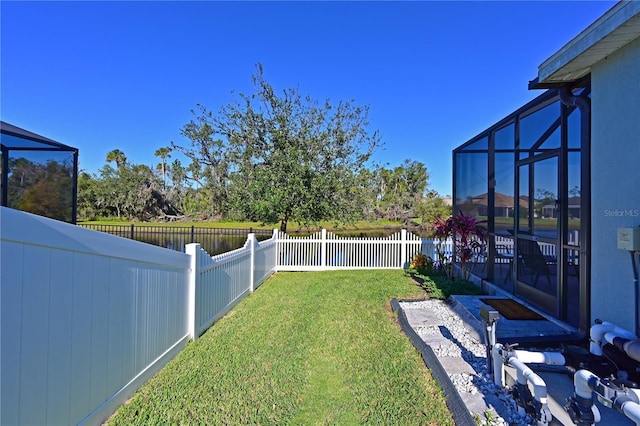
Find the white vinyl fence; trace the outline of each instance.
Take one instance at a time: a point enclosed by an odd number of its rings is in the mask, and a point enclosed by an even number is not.
[[[211,257],[197,244],[189,244],[183,253],[103,233],[0,206],[0,241],[1,261],[0,424],[97,424],[102,422],[138,388],[182,349],[190,339],[196,339],[212,324],[278,270],[316,270],[346,268],[403,268],[419,251],[435,258],[434,243],[403,231],[388,238],[340,238],[326,231],[304,238],[293,238],[275,231],[271,239],[259,243],[252,233],[243,248]],[[450,242],[441,249],[451,252]]]
[[[282,271],[302,271],[344,269],[396,269],[406,267],[416,254],[423,253],[435,260],[437,258],[435,250],[437,242],[429,239],[424,239],[412,233],[402,230],[388,237],[374,238],[357,238],[341,237],[322,229],[321,231],[306,237],[294,237],[284,234],[278,236],[278,263],[277,270]],[[450,256],[452,249],[451,242],[442,244],[441,250]]]
[[[214,320],[222,315],[275,271],[276,238],[258,243],[252,234],[244,248],[212,258],[192,244],[187,254],[113,236],[0,206],[0,246],[1,312],[0,375],[1,379],[0,424],[100,424],[141,385],[182,349],[190,338],[197,338]]]
[[[195,272],[191,277],[198,280],[191,288],[192,292],[190,298],[190,310],[194,310],[191,316],[190,334],[196,338],[269,277],[275,271],[276,245],[277,230],[271,239],[258,243],[254,234],[249,234],[245,247],[212,257],[197,244],[186,244],[186,253],[191,256],[192,268]]]

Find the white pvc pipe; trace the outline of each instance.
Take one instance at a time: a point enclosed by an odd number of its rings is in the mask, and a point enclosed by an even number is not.
[[[627,355],[631,358],[637,361],[640,361],[640,342],[635,337],[624,343],[622,348]],[[613,344],[615,339],[617,338],[630,339],[627,337],[621,336],[614,332],[606,332],[603,337],[606,342]]]
[[[638,404],[640,404],[640,389],[632,388],[628,388],[627,391],[627,395],[632,398],[632,402],[634,402]]]
[[[503,387],[504,385],[503,381],[504,373],[504,366],[501,353],[503,346],[499,343],[498,343],[492,347],[492,360],[494,380],[494,384],[499,387]]]
[[[601,415],[599,410],[595,404],[594,403],[591,407],[591,410],[594,416],[594,423],[599,423],[601,420]]]
[[[574,375],[574,386],[576,395],[580,397],[590,399],[592,396],[592,390],[588,383],[592,378],[599,380],[599,378],[588,370],[583,369],[578,371]]]
[[[517,371],[517,380],[519,384],[528,386],[527,382],[533,385],[533,398],[538,401],[541,405],[537,422],[537,426],[546,426],[553,417],[548,406],[547,397],[547,389],[546,384],[543,379],[534,372],[522,361],[515,357],[511,357],[508,361]]]
[[[524,384],[531,383],[533,386],[533,395],[535,399],[545,405],[547,404],[547,391],[546,384],[543,379],[530,369],[526,364],[515,357],[511,357],[508,361],[517,371],[517,379],[519,384]]]
[[[595,355],[602,356],[602,349],[604,337],[606,333],[614,333],[616,336],[631,340],[638,340],[638,338],[635,334],[612,323],[606,321],[599,324],[594,324],[590,330],[590,352]]]
[[[613,344],[614,339],[621,336],[614,332],[607,332],[602,336],[602,340],[607,343]]]
[[[550,365],[565,365],[565,358],[560,352],[534,352],[522,350],[505,351],[503,354],[504,348],[501,343],[496,343],[492,349],[492,356],[494,376],[494,383],[499,386],[503,386],[503,379],[504,375],[503,371],[504,367],[503,362],[503,356],[511,363],[511,359],[516,359],[525,364],[528,363],[538,363]]]
[[[626,352],[629,357],[637,361],[640,361],[640,341],[633,340],[635,341],[630,341],[625,343],[623,346],[624,351]]]
[[[517,380],[518,384],[526,386],[530,383],[533,387],[533,398],[541,403],[540,416],[537,422],[539,426],[546,426],[552,418],[547,401],[547,389],[546,384],[543,379],[527,366],[524,362],[544,363],[558,365],[564,365],[564,358],[561,354],[555,353],[540,353],[524,351],[505,351],[502,344],[496,343],[492,349],[492,362],[494,379],[494,383],[500,387],[504,386],[504,366],[506,358],[508,364],[515,368],[517,373]]]
[[[588,370],[580,370],[575,373],[574,378],[574,382],[575,394],[580,397],[588,399],[592,399],[592,390],[587,382],[593,378],[599,381],[599,378]],[[594,424],[600,422],[601,418],[600,412],[595,404],[592,404],[591,409],[594,416]]]
[[[621,412],[628,418],[635,422],[636,426],[640,426],[640,389],[628,388],[626,394],[631,400],[631,401],[626,402],[621,405]]]
[[[621,407],[622,413],[628,418],[635,422],[636,426],[640,426],[640,405],[636,403],[628,401],[630,402],[623,403]]]
[[[521,350],[514,350],[511,354],[521,361],[525,363],[537,363],[551,365],[565,365],[565,358],[561,353],[557,352],[533,352]]]

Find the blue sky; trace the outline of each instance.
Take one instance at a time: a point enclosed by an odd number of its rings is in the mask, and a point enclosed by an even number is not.
[[[495,2],[152,2],[0,2],[1,35],[0,72],[1,84],[0,115],[2,120],[80,149],[80,167],[93,174],[105,164],[106,153],[118,147],[135,164],[157,165],[154,151],[173,142],[186,144],[179,131],[193,117],[191,111],[199,102],[214,112],[235,98],[234,93],[252,92],[251,76],[258,62],[263,64],[266,78],[277,90],[297,86],[302,94],[321,100],[355,100],[357,104],[370,105],[371,130],[379,130],[385,145],[373,158],[389,167],[400,165],[405,158],[424,162],[431,175],[429,186],[443,195],[451,193],[451,151],[542,92],[527,90],[527,82],[536,77],[539,65],[616,3],[611,1]]]

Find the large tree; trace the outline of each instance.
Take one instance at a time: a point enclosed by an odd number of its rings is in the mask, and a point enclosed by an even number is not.
[[[377,210],[378,216],[388,219],[396,220],[400,220],[406,223],[419,215],[417,210],[425,195],[428,185],[428,180],[429,176],[426,167],[423,163],[406,159],[403,164],[392,169],[380,168],[376,171],[377,194],[378,202]]]
[[[115,169],[108,164],[99,169],[99,176],[93,181],[81,186],[79,196],[81,205],[86,201],[94,204],[94,213],[103,212],[119,217],[124,217],[128,219],[147,220],[163,216],[167,214],[174,215],[178,212],[175,207],[166,196],[163,186],[149,166],[131,164],[127,162],[125,154],[119,150],[112,150],[107,157],[108,162],[115,161],[117,165]]]
[[[181,134],[190,140],[190,146],[182,146],[172,142],[172,148],[180,152],[190,159],[191,163],[188,167],[179,169],[185,179],[195,183],[197,190],[192,192],[194,196],[192,206],[197,206],[200,216],[204,218],[209,218],[217,216],[224,216],[228,214],[230,151],[227,143],[219,138],[213,126],[214,118],[213,114],[202,105],[198,105],[198,111],[191,110],[195,117],[181,129]]]
[[[325,220],[347,223],[357,218],[362,212],[359,184],[360,173],[381,141],[378,133],[369,131],[368,108],[355,105],[353,101],[341,101],[333,105],[329,101],[321,102],[300,95],[298,89],[286,89],[278,93],[264,78],[262,66],[258,65],[253,80],[255,92],[250,95],[241,94],[235,101],[225,106],[215,116],[201,106],[201,114],[196,121],[188,124],[182,132],[191,139],[192,147],[179,149],[196,161],[211,168],[207,177],[217,179],[217,186],[228,185],[229,192],[220,195],[228,195],[230,209],[250,219],[271,223],[279,222],[281,231],[285,231],[290,220],[309,225]]]
[[[433,226],[437,218],[447,218],[452,215],[452,206],[445,203],[445,201],[435,190],[429,190],[416,207],[417,217],[421,218],[421,229],[425,232],[431,233],[434,231]]]

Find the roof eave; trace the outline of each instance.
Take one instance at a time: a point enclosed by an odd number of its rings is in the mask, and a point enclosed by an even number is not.
[[[640,1],[621,1],[539,66],[537,79],[529,83],[529,88],[548,88],[562,86],[576,81],[590,74],[592,66],[640,36]]]

